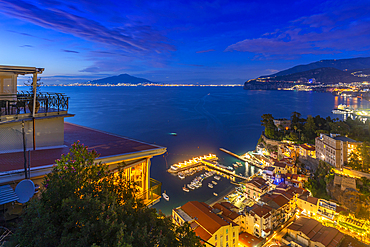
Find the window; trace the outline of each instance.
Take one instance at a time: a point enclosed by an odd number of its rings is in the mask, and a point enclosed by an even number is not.
[[[228,235],[226,235],[226,241],[228,241]]]
[[[226,234],[228,234],[228,229],[226,229]]]
[[[233,232],[233,238],[235,238],[235,232]]]
[[[215,236],[215,240],[217,241],[217,233]]]

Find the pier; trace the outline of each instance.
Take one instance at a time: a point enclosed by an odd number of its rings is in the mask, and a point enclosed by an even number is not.
[[[264,166],[260,164],[262,163],[251,153],[249,154],[247,153],[243,156],[238,155],[234,153],[223,148],[220,148],[220,150],[238,159],[251,165],[253,165],[261,169],[263,169]]]
[[[232,171],[228,169],[227,168],[227,167],[222,165],[217,162],[218,159],[216,155],[212,154],[209,155],[206,155],[194,158],[188,161],[183,161],[185,162],[172,165],[170,169],[168,169],[168,172],[177,174],[177,173],[186,171],[187,170],[191,172],[192,170],[196,172],[205,168],[201,168],[203,167],[207,167],[207,168],[224,174],[230,177],[232,181],[236,178],[243,180],[247,180],[248,178],[241,175],[236,174],[234,170]]]
[[[202,160],[201,162],[208,167],[213,168],[211,169],[216,170],[218,171],[226,174],[230,176],[244,180],[246,180],[250,178],[246,177],[236,174],[235,171],[231,171],[221,165],[220,165],[216,162],[214,162],[206,160]]]
[[[182,163],[175,164],[170,167],[170,169],[166,170],[170,173],[177,173],[185,170],[192,169],[199,167],[203,163],[200,161],[205,160],[214,161],[218,159],[216,155],[212,154],[207,155],[209,156],[206,155],[198,157],[193,158],[188,161],[185,161]]]

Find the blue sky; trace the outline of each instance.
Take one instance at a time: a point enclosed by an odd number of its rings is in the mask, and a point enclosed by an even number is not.
[[[80,82],[125,73],[157,82],[222,83],[241,83],[257,76],[270,74],[300,64],[304,64],[323,59],[334,59],[370,56],[370,1],[316,1],[312,0],[278,1],[147,1],[80,0],[76,1],[62,0],[30,1],[16,0],[0,0],[0,38],[1,64],[42,67],[46,69],[42,77],[45,83]]]

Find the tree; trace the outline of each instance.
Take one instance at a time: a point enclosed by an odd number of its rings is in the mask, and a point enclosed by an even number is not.
[[[88,151],[87,147],[78,142],[72,145],[70,152],[56,161],[57,165],[53,168],[52,172],[45,176],[43,184],[44,188],[39,198],[31,200],[22,218],[22,222],[15,236],[20,246],[162,246],[201,246],[199,240],[187,225],[176,227],[169,218],[157,214],[155,209],[145,207],[141,199],[136,197],[137,191],[135,184],[125,179],[123,168],[114,173],[108,170],[107,166],[103,164],[93,164],[98,155],[95,151]]]
[[[313,117],[310,115],[308,115],[306,123],[305,122],[303,129],[304,127],[304,134],[308,141],[312,142],[312,141],[316,136],[316,132],[315,132],[317,128]]]
[[[265,127],[265,134],[267,138],[271,139],[275,139],[279,137],[278,135],[277,128],[274,123],[273,121],[274,119],[272,115],[270,114],[263,114],[262,116],[261,125]]]
[[[299,123],[301,115],[300,113],[296,112],[292,112],[291,119],[291,125],[293,126]]]

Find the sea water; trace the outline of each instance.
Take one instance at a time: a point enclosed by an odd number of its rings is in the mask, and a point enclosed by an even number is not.
[[[370,103],[364,100],[336,97],[328,93],[285,91],[250,91],[244,90],[240,87],[42,87],[43,92],[65,92],[70,98],[68,111],[76,116],[64,119],[65,121],[109,132],[166,147],[168,152],[164,155],[152,158],[151,176],[162,183],[162,188],[170,197],[169,201],[162,199],[154,207],[169,215],[172,209],[193,200],[211,203],[227,194],[235,186],[223,177],[212,190],[206,185],[213,180],[209,178],[203,182],[203,186],[187,193],[182,190],[183,186],[191,181],[197,174],[182,180],[166,172],[170,165],[202,155],[212,153],[217,154],[220,163],[229,166],[239,161],[218,149],[222,147],[237,154],[243,154],[248,151],[254,150],[263,128],[260,121],[262,114],[270,113],[276,118],[290,118],[292,111],[301,112],[303,118],[308,115],[337,118],[341,115],[332,115],[331,110],[341,103],[353,105],[360,108],[369,108]],[[243,166],[237,169],[236,173],[250,176],[259,170],[253,166],[248,166],[246,170]],[[213,192],[217,193],[218,197],[214,196]]]

